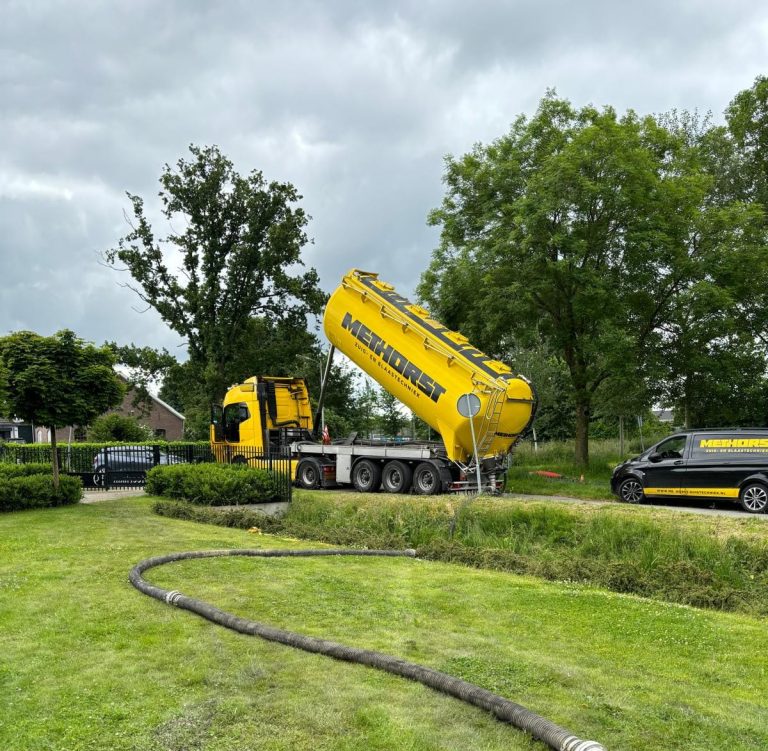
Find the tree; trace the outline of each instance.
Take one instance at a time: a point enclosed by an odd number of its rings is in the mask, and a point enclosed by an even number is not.
[[[71,425],[87,425],[96,417],[120,403],[123,396],[123,386],[113,367],[113,355],[107,347],[98,348],[77,338],[72,331],[64,330],[51,337],[44,337],[32,332],[20,331],[0,339],[0,412],[47,427],[51,434],[53,473],[55,487],[59,485],[59,468],[56,447],[56,429]]]
[[[95,418],[88,431],[88,440],[95,442],[140,442],[152,440],[153,436],[151,428],[141,424],[135,418],[115,413],[111,413]]]
[[[138,407],[150,407],[150,387],[156,387],[161,384],[170,369],[180,363],[165,349],[160,350],[149,347],[139,347],[133,344],[127,345],[119,345],[114,342],[106,342],[105,346],[112,350],[116,363],[127,372],[126,379],[129,386],[135,393],[133,404]]]
[[[316,397],[319,393],[318,363],[324,362],[317,337],[306,329],[306,321],[289,317],[283,320],[273,321],[262,318],[251,318],[245,324],[240,349],[223,370],[228,387],[255,375],[292,376],[306,375],[310,382],[310,393]],[[189,360],[183,363],[175,363],[165,372],[160,397],[185,415],[185,432],[189,438],[202,439],[208,436],[211,403],[220,402],[221,398],[210,394],[202,377],[198,363]],[[310,366],[304,358],[310,358]]]
[[[131,232],[104,256],[113,267],[123,263],[136,284],[128,284],[144,302],[156,309],[166,323],[186,340],[190,365],[208,402],[220,401],[232,380],[233,369],[253,333],[254,321],[263,320],[276,325],[282,322],[302,320],[305,330],[307,315],[318,314],[326,298],[318,286],[318,276],[313,268],[300,275],[289,270],[301,265],[301,250],[308,240],[304,230],[309,219],[297,203],[301,198],[291,183],[267,182],[259,170],[242,177],[217,147],[191,147],[191,160],[180,159],[174,168],[166,165],[160,179],[162,212],[172,230],[166,238],[157,238],[146,216],[142,198],[128,193],[133,208],[134,222]],[[175,273],[168,264],[169,257],[180,257],[180,269]]]
[[[402,406],[398,399],[386,390],[382,388],[379,392],[377,399],[378,415],[378,424],[384,436],[394,438],[398,436],[401,429],[405,426],[408,421],[406,416],[402,411]]]
[[[568,368],[562,357],[552,352],[545,344],[538,344],[531,347],[519,348],[503,354],[502,361],[514,364],[514,369],[529,378],[535,389],[538,403],[535,420],[536,437],[539,441],[556,440],[568,440],[574,436],[575,412],[569,380]]]
[[[366,438],[371,438],[377,423],[378,399],[378,394],[376,389],[368,378],[364,376],[362,388],[356,399],[357,416],[355,422],[355,428]]]
[[[768,124],[765,116],[768,81],[759,77],[752,89],[738,94],[726,112],[728,127],[712,127],[694,114],[674,112],[662,118],[663,123],[695,151],[713,183],[697,236],[699,274],[693,284],[679,291],[671,302],[669,316],[656,332],[656,343],[649,352],[652,371],[658,374],[655,397],[675,408],[676,418],[688,428],[740,424],[765,424],[766,350],[768,343],[768,317],[766,313],[768,278],[768,253],[765,216],[765,165],[759,161],[767,153],[768,133],[758,135]]]
[[[768,207],[768,77],[758,76],[751,88],[739,92],[729,105],[725,112],[728,132],[735,148],[729,160],[731,167],[729,172],[733,185],[742,198],[755,201],[764,208]],[[767,213],[764,221],[768,221]]]
[[[650,348],[660,342],[659,327],[669,318],[676,295],[702,277],[706,259],[716,253],[721,233],[738,234],[738,212],[711,217],[717,208],[708,202],[715,180],[706,172],[700,153],[683,136],[651,117],[638,117],[632,110],[619,118],[612,108],[578,110],[549,92],[533,118],[520,117],[505,136],[458,159],[447,157],[445,179],[448,191],[441,207],[430,214],[430,223],[441,226],[441,243],[420,285],[419,294],[449,326],[459,327],[478,345],[496,357],[511,346],[530,346],[542,340],[566,365],[575,413],[576,459],[587,463],[590,412],[597,393],[617,382],[642,382]]]

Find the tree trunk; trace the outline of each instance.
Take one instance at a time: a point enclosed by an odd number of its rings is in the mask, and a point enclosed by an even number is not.
[[[576,408],[576,429],[575,456],[577,464],[587,467],[589,458],[588,445],[589,419],[590,405],[588,401],[586,403],[577,401]]]
[[[58,491],[60,483],[59,482],[59,468],[56,439],[56,428],[52,426],[48,428],[51,434],[52,465],[52,467],[54,488]]]

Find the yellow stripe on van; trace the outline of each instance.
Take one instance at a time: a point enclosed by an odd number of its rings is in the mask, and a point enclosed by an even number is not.
[[[662,488],[653,487],[643,489],[646,496],[685,496],[726,498],[735,499],[739,497],[739,490],[736,488],[701,488],[691,487],[683,488],[679,487],[675,488]]]

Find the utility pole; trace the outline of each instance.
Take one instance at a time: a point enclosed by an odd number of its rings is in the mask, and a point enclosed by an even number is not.
[[[312,364],[317,364],[319,371],[319,381],[321,394],[323,391],[323,365],[322,358],[316,361],[316,360],[307,355],[299,354],[297,356],[301,359]],[[320,430],[321,434],[325,427],[324,410],[324,403],[321,406],[321,415],[320,419],[321,423]]]

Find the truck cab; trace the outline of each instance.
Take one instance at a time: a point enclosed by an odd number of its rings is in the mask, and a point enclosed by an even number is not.
[[[313,423],[308,391],[303,378],[264,376],[254,376],[228,390],[222,405],[216,405],[212,408],[210,438],[214,453],[219,461],[227,461],[235,463],[253,463],[255,459],[290,455],[290,446],[300,440],[310,440]]]

